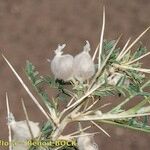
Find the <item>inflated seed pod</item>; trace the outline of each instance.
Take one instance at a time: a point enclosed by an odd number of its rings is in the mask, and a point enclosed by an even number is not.
[[[22,121],[15,121],[15,119],[12,113],[10,113],[10,115],[8,119],[8,122],[13,132],[13,141],[16,142],[16,145],[13,146],[13,150],[27,150],[29,146],[30,145],[28,145],[24,143],[28,140],[31,140],[32,139],[31,134],[28,127],[26,120]],[[29,121],[29,124],[34,138],[38,137],[40,133],[40,130],[39,123],[31,121]]]
[[[95,71],[95,69],[94,62],[93,62],[91,57],[89,53],[90,49],[90,45],[88,41],[86,41],[86,45],[84,46],[83,51],[75,56],[73,65],[74,71],[74,77],[80,81],[84,81],[90,78],[94,75]]]
[[[67,45],[64,44],[62,45],[58,45],[58,47],[55,51],[55,55],[52,61],[51,62],[51,70],[55,77],[55,78],[64,80],[65,81],[70,80],[72,78],[73,74],[73,56],[72,56],[68,54],[63,55],[63,50],[62,52],[63,48]]]
[[[79,138],[78,136],[77,143],[79,150],[98,150],[98,146],[95,142],[93,136],[94,135],[87,135],[84,133],[83,132]]]

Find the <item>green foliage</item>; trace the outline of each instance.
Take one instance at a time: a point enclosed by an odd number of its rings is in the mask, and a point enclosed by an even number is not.
[[[63,100],[69,97],[70,97],[70,95],[66,90],[64,86],[65,85],[71,84],[69,83],[65,83],[64,81],[60,80],[56,80],[52,77],[48,76],[40,76],[38,71],[36,70],[34,65],[30,62],[28,61],[27,60],[26,65],[25,71],[34,88],[38,94],[42,99],[44,103],[48,109],[52,109],[50,108],[52,107],[56,109],[55,105],[56,106],[57,106],[49,97],[47,92],[44,87],[47,86],[51,88],[58,89],[58,95],[59,99]]]
[[[114,45],[116,41],[117,40],[110,40],[112,41],[104,40],[103,43],[103,52],[104,52],[102,56],[102,61],[104,61],[107,56]],[[108,62],[109,64],[112,63],[116,61],[116,57],[118,56],[120,49],[121,48],[116,48],[111,55]]]
[[[92,93],[85,97],[87,99],[92,97],[94,100],[98,98],[102,99],[103,97],[112,96],[123,96],[124,100],[122,101],[108,112],[104,115],[122,115],[125,117],[122,119],[105,119],[107,120],[102,119],[96,120],[100,123],[106,123],[121,127],[128,128],[140,131],[150,132],[150,127],[147,116],[135,117],[137,116],[129,117],[125,116],[132,115],[138,115],[138,110],[139,110],[149,103],[150,93],[143,90],[150,86],[150,81],[145,82],[145,73],[132,69],[123,69],[115,67],[114,68],[115,64],[120,65],[129,64],[127,63],[134,60],[146,53],[146,48],[141,45],[133,55],[130,50],[125,54],[121,60],[117,61],[117,58],[120,53],[120,48],[115,48],[111,54],[107,61],[105,61],[109,55],[116,41],[114,40],[110,41],[104,40],[103,47],[102,62],[106,62],[100,73],[94,80],[94,85],[89,86],[93,80],[85,82],[81,82],[74,79],[74,80],[67,82],[60,80],[54,78],[50,76],[40,76],[38,71],[36,70],[34,65],[31,62],[27,61],[26,67],[25,71],[34,88],[46,106],[49,110],[53,109],[58,114],[60,113],[58,106],[60,102],[63,102],[68,99],[75,98],[76,101],[81,99],[85,96],[86,92],[92,90],[92,87],[95,87],[97,85],[101,85],[92,92]],[[44,123],[41,129],[41,133],[42,133],[40,138],[43,140],[50,140],[52,135],[55,131],[52,126],[50,121]],[[133,99],[137,96],[141,96],[142,100],[137,104],[129,109],[126,109],[124,106]],[[57,94],[55,98],[50,99],[46,90],[45,87],[46,86],[57,90]],[[138,68],[142,67],[140,62],[130,63],[130,67]],[[76,150],[76,147],[62,147],[58,150]],[[88,103],[85,103],[83,98],[83,101],[74,107],[73,110],[80,106],[82,104],[88,105]],[[116,81],[111,83],[110,80],[114,80],[118,74]],[[90,113],[94,115],[94,109],[93,111],[91,107]],[[30,147],[30,150],[36,150],[36,147]],[[98,64],[95,64],[97,70]],[[48,150],[51,150],[51,148],[47,147]]]
[[[41,130],[43,136],[45,137],[49,137],[51,134],[53,130],[53,128],[50,121],[47,121],[47,122],[43,124],[43,126]]]
[[[143,45],[141,42],[139,48],[135,51],[131,58],[131,60],[136,59],[143,55],[147,52],[147,48],[144,46]]]
[[[114,121],[110,120],[104,121],[105,120],[101,121],[101,122],[110,124],[116,126],[123,127],[124,128],[128,128],[133,130],[140,131],[148,133],[150,133],[150,125],[149,127],[148,122],[146,122],[140,121],[135,118],[130,118],[132,119],[120,120],[112,120]],[[146,115],[145,117],[147,117]]]

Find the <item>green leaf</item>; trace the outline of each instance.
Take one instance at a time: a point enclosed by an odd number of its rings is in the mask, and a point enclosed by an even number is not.
[[[42,85],[46,82],[44,82],[44,78],[41,76],[39,76],[39,72],[35,70],[35,66],[31,63],[28,61],[26,63],[26,69],[25,67],[26,74],[31,82],[34,88],[38,94],[42,99],[47,108],[49,109],[54,106],[53,105],[53,104],[50,100],[47,93],[46,92],[43,88],[44,85]]]
[[[131,119],[135,119],[134,118],[127,120],[119,120],[121,121],[117,120],[113,120],[115,121],[109,120],[103,120],[99,122],[107,123],[112,125],[119,126],[125,128],[133,129],[134,130],[141,131],[145,132],[150,133],[150,126],[149,125],[145,125],[143,126],[144,123],[139,121],[133,120]]]
[[[143,55],[147,52],[147,48],[142,45],[142,44],[141,42],[139,47],[132,56],[131,60],[136,59]]]
[[[50,122],[48,121],[45,123],[44,124],[41,130],[43,135],[46,137],[48,137],[50,134],[51,136],[51,134],[53,130],[53,128]]]

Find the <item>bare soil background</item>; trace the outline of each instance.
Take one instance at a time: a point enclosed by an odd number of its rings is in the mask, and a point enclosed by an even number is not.
[[[136,38],[144,29],[150,25],[150,1],[146,0],[108,0],[104,1],[92,0],[0,0],[0,46],[1,52],[3,52],[11,62],[18,72],[29,86],[32,89],[24,73],[24,68],[26,60],[28,59],[37,67],[41,74],[50,74],[50,68],[46,59],[54,56],[53,50],[55,49],[59,43],[66,43],[67,45],[64,52],[68,52],[74,55],[81,51],[85,43],[85,40],[89,40],[94,51],[98,43],[102,21],[102,7],[105,3],[106,9],[106,26],[105,39],[116,39],[122,32],[123,37],[120,43],[120,47],[126,42],[128,37]],[[7,91],[9,95],[11,106],[11,110],[15,115],[17,120],[22,120],[25,118],[23,112],[20,101],[21,97],[24,99],[30,115],[30,120],[43,122],[45,119],[16,79],[0,55],[0,139],[7,139],[8,133],[6,123],[6,115],[5,92]],[[125,129],[116,128],[106,125],[102,126],[111,134],[111,138],[107,137],[102,133],[96,137],[96,140],[99,144],[102,150],[150,150],[150,135]],[[150,49],[150,35],[148,32],[141,41]],[[149,57],[143,61],[147,69],[149,66]],[[2,150],[8,148],[1,147]]]

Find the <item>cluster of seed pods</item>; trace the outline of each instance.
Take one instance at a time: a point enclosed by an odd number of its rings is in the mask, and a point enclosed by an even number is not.
[[[95,73],[95,67],[94,62],[93,62],[90,54],[89,53],[90,49],[90,45],[88,41],[86,41],[86,45],[84,46],[83,51],[78,54],[74,57],[72,55],[68,54],[63,54],[63,50],[66,45],[65,44],[61,45],[58,45],[58,47],[55,51],[55,55],[52,61],[51,62],[51,70],[55,77],[55,78],[64,80],[65,81],[72,80],[70,79],[74,78],[82,82],[91,78]]]

